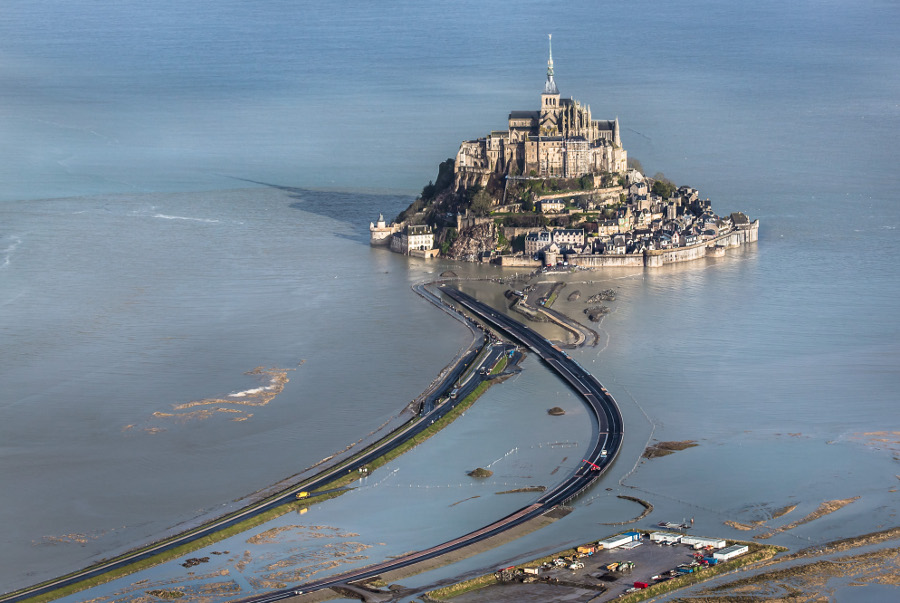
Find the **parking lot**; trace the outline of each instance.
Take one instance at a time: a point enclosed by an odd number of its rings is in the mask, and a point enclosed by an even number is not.
[[[585,564],[583,568],[571,569],[566,566],[540,570],[538,574],[527,574],[523,582],[517,580],[490,587],[454,598],[454,603],[482,603],[492,601],[564,601],[574,603],[597,603],[613,600],[633,586],[635,582],[654,583],[653,577],[664,574],[682,564],[691,564],[695,551],[691,546],[679,544],[671,545],[658,545],[645,537],[640,540],[640,545],[630,549],[619,548],[599,551],[591,555],[578,558],[576,562]],[[622,571],[610,571],[606,567],[619,562],[631,562],[634,566]],[[535,567],[535,564],[523,564],[517,567]]]

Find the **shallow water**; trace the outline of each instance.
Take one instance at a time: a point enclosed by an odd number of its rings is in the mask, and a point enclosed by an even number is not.
[[[6,485],[4,497],[4,566],[11,582],[77,565],[163,533],[198,516],[231,508],[235,500],[290,476],[359,439],[401,411],[465,345],[468,335],[409,291],[409,285],[429,274],[357,237],[362,227],[294,208],[298,200],[280,190],[260,189],[205,194],[73,199],[2,205],[4,225],[19,241],[2,273],[2,380],[4,384],[1,476]],[[232,395],[269,385],[269,375],[247,375],[256,367],[283,370],[289,382],[265,405],[248,406]],[[211,399],[227,402],[178,410],[173,407]],[[323,257],[319,251],[343,241],[343,253]],[[208,418],[192,414],[197,408],[226,408]],[[44,500],[36,512],[23,513],[33,500]],[[446,336],[432,340],[434,329],[447,330]]]
[[[426,386],[468,339],[464,329],[410,292],[409,285],[451,268],[446,263],[409,260],[368,247],[366,225],[381,212],[394,217],[460,142],[503,126],[508,110],[535,108],[544,77],[546,33],[553,32],[557,80],[563,94],[591,104],[597,118],[620,117],[624,147],[647,169],[700,189],[719,213],[741,210],[762,221],[759,244],[713,259],[651,271],[610,270],[579,278],[621,292],[602,328],[601,345],[574,353],[620,399],[629,432],[614,471],[582,499],[573,515],[513,544],[414,579],[421,583],[605,535],[599,522],[640,512],[613,496],[638,490],[657,507],[652,520],[696,516],[699,531],[744,538],[721,521],[756,519],[764,510],[798,503],[787,524],[825,500],[862,496],[839,512],[771,539],[791,547],[896,525],[898,326],[895,309],[900,284],[896,163],[900,86],[896,40],[900,11],[892,2],[763,2],[741,7],[708,2],[622,4],[599,11],[589,2],[551,11],[541,2],[520,2],[514,11],[479,3],[349,3],[339,17],[323,3],[69,3],[10,0],[0,16],[0,200],[0,484],[0,582],[7,590],[56,575],[197,521],[330,455],[387,421]],[[484,425],[455,427],[399,462],[424,485],[452,484],[465,462],[490,462],[577,415],[552,424],[540,410],[565,391],[548,371],[529,365],[525,374],[495,389],[468,416],[484,413]],[[515,506],[516,495],[465,499],[456,489],[427,488],[412,499],[448,521],[405,531],[410,499],[391,496],[391,479],[310,511],[337,528],[351,521],[372,558],[461,531]],[[211,417],[187,420],[154,416],[195,400],[220,399],[269,384],[247,373],[258,366],[287,370],[288,383],[267,405]],[[643,464],[619,486],[649,439],[697,439],[700,446]],[[554,459],[522,452],[507,458],[513,476],[549,471]],[[488,400],[532,400],[535,415],[507,408],[492,416]],[[491,267],[452,267],[462,275],[501,275]],[[359,192],[374,189],[403,191],[391,197]],[[356,508],[380,510],[371,523]],[[311,187],[355,192],[308,192]]]

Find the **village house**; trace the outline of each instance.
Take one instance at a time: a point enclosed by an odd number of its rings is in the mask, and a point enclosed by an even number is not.
[[[396,232],[391,235],[390,246],[391,251],[408,255],[414,251],[424,252],[432,250],[434,246],[434,235],[430,226],[426,225],[408,225],[399,232]]]
[[[541,213],[557,213],[562,211],[565,206],[564,202],[558,199],[546,199],[538,202],[539,208]]]
[[[585,233],[584,229],[556,229],[554,230],[543,230],[527,234],[525,238],[525,254],[531,256],[547,251],[551,245],[554,245],[560,250],[582,249],[585,244]]]
[[[537,232],[529,233],[525,236],[525,254],[529,256],[533,256],[538,253],[549,247],[552,242],[552,236],[549,230],[542,230]]]

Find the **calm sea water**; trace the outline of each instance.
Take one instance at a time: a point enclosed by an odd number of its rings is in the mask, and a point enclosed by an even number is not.
[[[622,402],[630,430],[626,450],[604,487],[618,487],[648,439],[699,439],[701,446],[642,466],[624,482],[655,502],[660,520],[696,514],[707,531],[725,534],[724,519],[750,519],[762,509],[800,503],[800,514],[825,500],[862,496],[830,520],[806,525],[781,541],[790,546],[896,525],[898,325],[895,308],[900,286],[896,163],[900,122],[900,56],[896,51],[900,9],[892,2],[630,3],[621,5],[517,3],[515,9],[473,2],[392,4],[255,2],[70,3],[7,1],[0,15],[0,421],[0,584],[7,590],[71,570],[214,512],[339,450],[395,415],[465,345],[465,331],[410,293],[409,284],[441,273],[448,265],[412,261],[368,247],[366,225],[381,211],[394,216],[464,139],[502,127],[508,110],[535,108],[544,77],[547,33],[553,32],[556,79],[563,94],[590,103],[597,118],[620,117],[624,145],[647,169],[699,188],[721,214],[740,209],[762,220],[760,243],[720,259],[648,272],[612,271],[587,277],[621,289],[614,313],[603,324],[609,346],[577,352]],[[451,484],[465,463],[447,463],[448,450],[466,449],[465,462],[491,462],[519,444],[541,444],[547,425],[543,413],[514,410],[514,403],[542,391],[533,411],[558,394],[555,378],[533,362],[525,375],[496,389],[454,429],[404,462],[405,483]],[[353,529],[385,556],[426,545],[516,507],[520,500],[483,496],[453,507],[444,522],[407,526],[412,503],[442,509],[471,495],[435,488],[422,498],[399,497],[388,481],[318,510],[320,522]],[[630,513],[598,487],[570,518],[508,547],[420,578],[425,581],[595,536],[585,526]],[[258,366],[290,370],[285,390],[243,422],[225,414],[189,421],[156,416],[186,402],[226,396],[269,384],[245,373]],[[521,483],[548,483],[562,456],[511,454],[509,474]],[[488,445],[484,424],[509,434]]]

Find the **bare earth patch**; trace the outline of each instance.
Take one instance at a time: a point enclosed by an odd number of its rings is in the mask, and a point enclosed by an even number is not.
[[[328,526],[318,526],[291,525],[272,528],[247,539],[247,544],[272,544],[278,542],[278,536],[286,532],[293,531],[302,532],[298,535],[303,538],[343,538],[358,537],[359,534],[350,532],[342,533],[339,528]]]
[[[750,525],[730,520],[723,521],[724,524],[739,530],[745,531],[749,531],[754,529],[758,526]]]
[[[649,459],[668,455],[678,451],[693,447],[698,446],[697,442],[693,440],[686,440],[684,441],[674,441],[658,442],[647,447],[642,455]]]
[[[320,549],[296,554],[267,565],[263,569],[266,573],[256,580],[267,588],[282,588],[272,585],[290,582],[303,582],[322,572],[338,568],[342,565],[367,560],[368,556],[359,554],[373,546],[357,542],[328,543]]]
[[[767,539],[778,533],[786,531],[832,513],[861,498],[857,496],[852,498],[828,501],[821,503],[817,509],[805,517],[786,525],[774,529],[766,533],[754,536],[757,539]]]
[[[534,492],[543,492],[547,490],[546,486],[531,486],[529,487],[525,487],[509,490],[497,492],[494,494],[509,494],[513,493]]]
[[[261,386],[229,394],[223,397],[201,399],[172,405],[172,412],[156,411],[150,416],[154,419],[173,420],[182,423],[194,420],[203,420],[222,414],[230,416],[232,421],[246,421],[254,415],[246,409],[250,407],[263,407],[267,405],[284,390],[285,385],[289,382],[288,372],[297,369],[265,368],[260,366],[244,374],[255,377],[268,382]],[[146,433],[159,433],[165,429],[152,425],[141,430]],[[124,426],[123,431],[131,431],[136,427],[132,424]],[[302,360],[297,366],[302,366],[306,360]]]
[[[772,519],[776,519],[781,517],[795,510],[797,506],[796,504],[792,505],[788,505],[777,510],[772,514]]]
[[[625,521],[617,522],[601,522],[600,525],[626,525],[643,519],[653,511],[654,507],[650,502],[636,497],[624,495],[618,495],[617,498],[633,501],[641,505],[644,509],[641,514],[634,518]]]
[[[768,518],[764,520],[760,520],[744,523],[731,520],[727,520],[722,523],[739,530],[748,531],[762,527],[766,524],[767,521],[777,519],[788,514],[796,509],[797,504],[785,506],[772,511]]]
[[[246,568],[252,561],[252,557],[251,552],[248,550],[244,552],[244,553],[240,560],[234,565],[239,572],[243,572]]]
[[[147,591],[147,594],[157,598],[166,599],[176,599],[184,597],[185,593],[181,591],[175,590],[168,590],[156,589]]]

